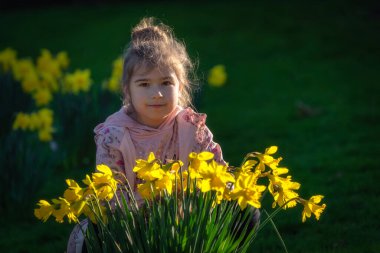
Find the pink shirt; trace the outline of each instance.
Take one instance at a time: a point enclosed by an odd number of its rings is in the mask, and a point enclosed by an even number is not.
[[[113,170],[124,174],[128,180],[132,188],[136,190],[137,185],[136,176],[133,170],[136,159],[147,159],[148,153],[153,152],[164,164],[167,159],[181,159],[186,167],[189,153],[194,152],[209,151],[215,154],[215,160],[221,163],[224,163],[221,149],[219,145],[213,141],[213,136],[211,132],[205,124],[207,115],[194,112],[191,108],[184,109],[178,106],[165,120],[158,128],[154,128],[143,125],[139,123],[129,116],[131,112],[127,107],[123,107],[117,112],[108,117],[105,122],[98,125],[93,131],[96,133],[95,140],[97,146],[96,159],[96,164],[106,164]]]

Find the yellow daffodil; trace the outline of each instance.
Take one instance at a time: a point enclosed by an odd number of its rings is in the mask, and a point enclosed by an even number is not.
[[[40,141],[44,142],[48,142],[52,140],[53,139],[52,132],[53,134],[53,129],[51,128],[43,128],[38,131],[38,137]]]
[[[87,187],[84,192],[83,194],[85,198],[86,197],[92,195],[98,196],[97,195],[97,190],[94,184],[89,175],[86,175],[85,179],[81,181],[86,185],[87,185]]]
[[[233,176],[228,172],[227,171],[227,166],[218,164],[213,159],[208,166],[203,166],[199,171],[200,176],[201,174],[202,179],[199,184],[199,187],[202,192],[206,192],[212,190],[223,192],[227,184],[227,183],[231,183],[235,182],[235,180]]]
[[[113,197],[117,187],[117,182],[114,178],[111,169],[107,166],[103,164],[97,166],[97,168],[96,168],[98,172],[92,174],[92,176],[93,184],[96,189],[97,195],[99,199],[111,200]]]
[[[41,89],[37,89],[33,94],[33,99],[34,99],[37,106],[43,106],[49,104],[52,99],[52,95],[50,91],[48,89],[44,88],[39,88]]]
[[[30,93],[37,89],[37,88],[41,87],[40,80],[36,72],[35,71],[31,71],[31,72],[26,73],[22,80],[22,88],[25,93]]]
[[[12,127],[13,131],[14,130],[20,129],[25,130],[27,129],[29,125],[30,119],[29,115],[28,115],[24,113],[18,113]]]
[[[141,179],[148,181],[152,181],[161,178],[165,173],[161,168],[160,164],[157,161],[153,152],[150,152],[150,153],[147,160],[140,159],[136,160],[136,164],[134,168],[133,167],[133,172],[136,172],[138,177]]]
[[[65,199],[66,198],[59,197],[59,199],[53,199],[53,203],[57,205],[58,207],[53,210],[53,215],[56,219],[57,222],[62,223],[65,216],[67,216],[69,223],[72,221],[76,223],[78,223],[79,222],[77,217],[76,215],[70,207],[71,207],[70,202]]]
[[[138,184],[137,188],[139,193],[141,196],[142,197],[146,199],[152,199],[152,195],[155,196],[157,195],[157,193],[154,186],[154,183],[150,181],[148,181],[142,184]]]
[[[301,199],[300,201],[304,206],[304,208],[302,214],[302,222],[306,222],[306,218],[310,218],[312,213],[313,214],[314,214],[317,220],[319,220],[320,216],[326,207],[326,204],[318,205],[316,204],[320,203],[324,196],[320,195],[314,195],[316,196],[312,196],[309,200],[305,200]]]
[[[90,77],[91,73],[90,70],[86,69],[87,70],[77,70],[73,73],[71,74],[67,74],[64,79],[64,83],[63,90],[65,92],[69,92],[77,95],[80,91],[86,92],[89,90],[92,83],[92,81]]]
[[[41,125],[43,128],[47,128],[52,126],[53,120],[53,111],[51,109],[45,108],[43,108],[38,111],[38,116],[41,123]]]
[[[33,74],[35,74],[35,67],[32,60],[30,59],[20,59],[22,60],[17,60],[13,65],[13,73],[14,77],[17,81],[21,81],[25,79],[25,77],[26,77],[32,73]]]
[[[4,72],[8,72],[11,68],[14,63],[16,62],[17,52],[11,48],[6,48],[5,50],[1,51],[0,52],[0,65],[2,69]]]
[[[260,200],[262,193],[266,188],[265,186],[261,185],[257,185],[257,181],[258,179],[259,173],[241,173],[237,179],[234,189],[230,193],[233,200],[237,200],[239,205],[242,210],[244,210],[248,204],[254,207],[259,208],[262,206]]]
[[[39,207],[39,208],[34,209],[34,215],[39,219],[44,221],[42,222],[46,222],[48,218],[52,215],[54,208],[48,201],[44,200],[40,200],[37,204]]]
[[[41,51],[41,55],[37,58],[37,70],[41,73],[49,74],[56,78],[60,77],[61,75],[60,65],[59,65],[58,61],[54,59],[50,51],[46,49],[42,49]]]
[[[190,178],[193,179],[198,178],[202,178],[202,177],[199,173],[199,171],[203,169],[207,170],[208,164],[208,162],[214,158],[214,154],[210,152],[205,151],[198,154],[194,152],[190,153],[189,156],[189,160],[190,164],[188,168],[190,174]]]
[[[56,57],[56,60],[61,68],[66,69],[69,65],[70,61],[67,53],[68,52],[62,51],[58,53]]]
[[[113,63],[113,67],[111,76],[108,80],[104,82],[104,89],[107,89],[112,92],[117,92],[120,90],[121,84],[123,64],[123,60],[122,57],[118,57]]]
[[[292,182],[291,180],[291,176],[286,176],[288,177],[284,178],[274,175],[269,175],[268,177],[270,182],[268,188],[274,199],[275,200],[272,205],[273,209],[278,203],[278,205],[283,207],[284,209],[289,208],[296,206],[296,200],[290,200],[299,196],[298,193],[297,193],[292,190],[297,190],[300,188],[300,184],[296,182]],[[284,204],[287,203],[286,205]]]
[[[83,193],[84,191],[75,180],[70,179],[66,179],[66,182],[69,187],[64,193],[64,198],[71,203],[78,201],[83,198]]]
[[[225,84],[226,80],[227,80],[227,76],[224,65],[216,65],[209,71],[208,78],[208,83],[213,86],[219,87]]]
[[[264,154],[258,152],[254,152],[255,158],[256,156],[259,160],[259,163],[256,168],[261,171],[265,171],[265,165],[269,166],[275,160],[271,155],[277,152],[277,146],[272,146],[270,147],[265,149],[265,150]]]

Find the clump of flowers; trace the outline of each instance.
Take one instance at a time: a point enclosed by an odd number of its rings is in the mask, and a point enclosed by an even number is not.
[[[12,127],[14,131],[20,129],[26,131],[37,131],[39,140],[45,142],[52,140],[52,134],[54,130],[52,126],[53,122],[53,111],[47,108],[43,108],[35,112],[28,114],[20,112],[16,116],[16,118]]]
[[[185,175],[189,176],[190,180],[196,181],[195,187],[203,193],[211,191],[215,192],[216,198],[216,203],[219,204],[223,201],[236,201],[243,211],[249,205],[257,208],[261,208],[262,193],[268,189],[274,200],[272,206],[274,209],[277,205],[283,209],[294,207],[299,203],[305,207],[302,216],[303,223],[313,213],[318,220],[326,205],[317,205],[324,196],[318,195],[311,197],[309,201],[301,198],[297,192],[301,186],[298,182],[293,182],[291,175],[286,175],[289,171],[287,168],[278,166],[282,158],[275,158],[271,156],[277,152],[277,146],[272,146],[266,149],[264,153],[254,152],[248,154],[241,167],[231,167],[219,164],[215,161],[213,153],[208,152],[196,153],[191,153],[189,156],[190,163]],[[138,190],[142,197],[149,199],[165,192],[170,195],[173,191],[175,185],[179,186],[179,179],[184,177],[179,175],[182,162],[172,163],[164,165],[150,153],[147,160],[137,160],[136,165],[133,171],[137,173],[137,177],[144,181],[138,185]],[[266,177],[270,181],[268,186],[258,184],[258,181]]]
[[[224,85],[227,79],[227,75],[225,70],[225,66],[220,64],[219,64],[210,69],[208,76],[208,83],[212,86],[219,87]]]
[[[3,71],[12,73],[15,80],[21,83],[22,90],[26,93],[31,95],[37,106],[46,106],[53,100],[53,94],[58,92],[65,93],[71,93],[76,95],[80,92],[88,92],[92,83],[90,70],[76,70],[72,73],[66,72],[70,62],[67,52],[62,51],[54,55],[47,49],[42,49],[40,54],[34,62],[31,58],[17,59],[17,52],[10,48],[0,51],[0,64]]]
[[[246,252],[260,230],[281,210],[293,207],[299,204],[305,206],[301,216],[303,222],[313,214],[318,220],[327,205],[320,203],[323,195],[315,195],[308,200],[301,198],[297,192],[301,184],[292,181],[287,168],[278,166],[281,159],[272,156],[277,150],[276,145],[266,149],[264,153],[254,152],[247,154],[240,167],[218,164],[214,159],[213,152],[189,153],[189,164],[186,169],[181,160],[169,161],[164,164],[151,152],[146,160],[138,159],[133,170],[140,181],[137,186],[137,193],[131,190],[127,179],[125,185],[118,184],[109,167],[100,164],[92,177],[86,175],[85,188],[80,187],[74,180],[67,180],[68,187],[63,196],[51,202],[40,200],[34,216],[44,221],[53,215],[59,223],[66,217],[69,222],[79,222],[78,217],[83,214],[96,224],[100,232],[96,232],[90,223],[86,233],[86,244],[89,248],[89,252],[147,252]],[[250,206],[254,208],[262,208],[263,192],[267,190],[274,199],[272,207],[280,206],[267,218],[248,231],[249,211],[241,217],[240,212]],[[261,183],[266,180],[268,185]]]
[[[118,182],[116,181],[110,168],[104,165],[97,165],[97,172],[93,173],[91,177],[87,175],[83,182],[86,186],[82,188],[75,180],[69,179],[66,180],[68,187],[64,192],[63,197],[59,197],[58,199],[53,199],[49,202],[45,200],[40,200],[37,204],[39,207],[34,210],[34,213],[37,218],[45,222],[52,215],[58,223],[63,223],[65,216],[69,222],[79,222],[78,217],[83,214],[96,224],[97,222],[96,216],[105,217],[106,208],[99,204],[99,201],[108,201],[112,199],[116,190]]]

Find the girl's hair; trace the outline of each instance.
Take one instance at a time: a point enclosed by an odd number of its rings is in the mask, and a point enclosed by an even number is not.
[[[191,106],[191,92],[195,84],[190,80],[192,76],[194,81],[194,66],[186,50],[184,43],[176,39],[171,28],[160,22],[158,23],[153,17],[148,18],[144,18],[132,29],[131,40],[124,53],[123,60],[124,58],[122,83],[124,98],[124,104],[130,104],[129,89],[129,83],[133,74],[139,67],[144,66],[151,68],[157,68],[161,69],[168,68],[174,71],[180,82],[180,88],[179,105],[184,107]]]

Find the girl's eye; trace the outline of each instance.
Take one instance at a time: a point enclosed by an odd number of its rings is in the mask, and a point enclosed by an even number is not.
[[[149,85],[149,83],[139,83],[139,86],[142,87],[148,87]]]
[[[172,85],[172,82],[170,81],[165,81],[164,80],[163,85],[167,86]]]

